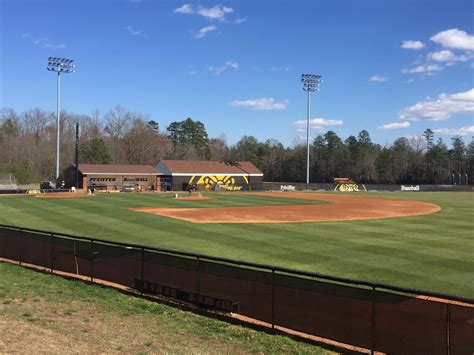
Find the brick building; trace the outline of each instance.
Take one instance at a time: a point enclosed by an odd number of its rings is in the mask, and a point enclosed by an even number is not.
[[[162,174],[150,165],[127,165],[105,164],[79,164],[78,175],[79,189],[95,188],[97,190],[116,190],[120,191],[128,187],[133,187],[138,190],[148,191],[146,190],[160,191]],[[66,187],[70,187],[75,186],[76,172],[76,167],[72,165],[65,170],[65,179]]]

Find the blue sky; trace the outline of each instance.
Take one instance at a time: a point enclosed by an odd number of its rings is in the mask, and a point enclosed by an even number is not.
[[[323,75],[321,91],[312,95],[311,136],[333,130],[343,139],[364,129],[369,131],[374,141],[384,145],[401,136],[413,137],[430,128],[447,142],[453,134],[462,134],[468,143],[474,134],[474,93],[473,72],[474,64],[473,6],[471,0],[329,1],[165,1],[138,0],[80,1],[43,1],[1,0],[0,107],[11,107],[20,112],[36,106],[54,112],[56,103],[55,75],[46,70],[47,58],[53,56],[73,58],[76,64],[76,73],[64,75],[62,82],[62,107],[70,112],[88,114],[97,108],[103,113],[119,103],[132,111],[148,114],[165,129],[169,123],[189,117],[204,122],[210,137],[225,135],[229,144],[235,143],[244,135],[253,135],[262,141],[273,137],[288,146],[305,139],[306,99],[300,80],[301,72]]]

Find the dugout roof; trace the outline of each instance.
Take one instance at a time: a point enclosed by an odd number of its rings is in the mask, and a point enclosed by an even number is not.
[[[252,162],[232,161],[226,161],[222,160],[218,161],[192,160],[161,160],[156,167],[163,175],[171,175],[175,176],[186,175],[232,175],[236,176],[240,175],[263,176],[263,174]]]

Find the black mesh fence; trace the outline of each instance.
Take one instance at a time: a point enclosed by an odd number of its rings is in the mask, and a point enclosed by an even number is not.
[[[449,311],[450,315],[449,320],[449,346],[452,354],[474,354],[474,308],[471,303],[470,307],[457,305],[449,305]]]
[[[375,295],[375,324],[374,345],[377,350],[389,353],[437,354],[446,353],[447,347],[447,304],[385,292],[377,292]]]
[[[144,293],[161,295],[205,308],[238,313],[270,324],[385,353],[442,354],[472,354],[474,350],[474,300],[451,296],[411,290],[330,276],[207,256],[154,248],[6,226],[0,226],[0,257],[51,269],[116,283]]]
[[[0,228],[0,257],[8,259],[15,260],[21,262],[21,246],[20,242],[21,234],[21,229]]]
[[[277,274],[275,285],[275,323],[288,328],[334,340],[367,348],[371,348],[372,300],[372,291],[357,287],[351,287],[342,284],[323,282],[309,278],[297,277],[286,274],[282,275]]]
[[[55,237],[53,240],[53,269],[56,270],[75,274],[90,277],[91,275],[91,270],[92,258],[91,247],[92,243],[89,241],[77,240],[69,238],[59,237]]]
[[[144,254],[144,265],[143,280],[151,284],[144,290],[153,293],[167,293],[166,291],[160,292],[164,287],[172,289],[171,291],[175,296],[176,290],[181,290],[191,292],[197,292],[197,259],[181,257],[171,255],[158,253],[146,250]],[[158,286],[162,288],[157,289]]]
[[[20,235],[20,241],[21,245],[20,252],[21,262],[27,263],[36,265],[48,268],[50,268],[52,264],[52,249],[53,243],[52,241],[54,237],[51,233],[44,233],[32,232],[23,230]]]
[[[112,282],[132,288],[135,288],[135,279],[141,279],[142,253],[141,249],[126,246],[105,244],[104,243],[92,242],[93,277],[96,278]]]
[[[240,314],[260,320],[265,322],[272,323],[272,274],[265,271],[247,267],[240,267],[222,263],[218,263],[206,260],[200,260],[199,265],[199,289],[203,297],[222,299],[235,306],[234,307]]]

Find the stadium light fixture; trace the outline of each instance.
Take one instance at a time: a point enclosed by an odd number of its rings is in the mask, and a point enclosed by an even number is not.
[[[49,57],[48,60],[47,70],[50,71],[57,72],[57,118],[56,122],[57,128],[56,165],[56,183],[59,177],[60,143],[60,73],[71,73],[75,72],[74,60],[60,57]]]
[[[306,190],[310,189],[309,188],[309,178],[310,174],[309,170],[310,166],[310,162],[309,155],[310,157],[309,140],[310,118],[310,93],[316,91],[320,91],[320,85],[322,81],[321,76],[313,74],[301,74],[301,80],[303,83],[303,90],[307,92],[307,155],[306,178]]]

